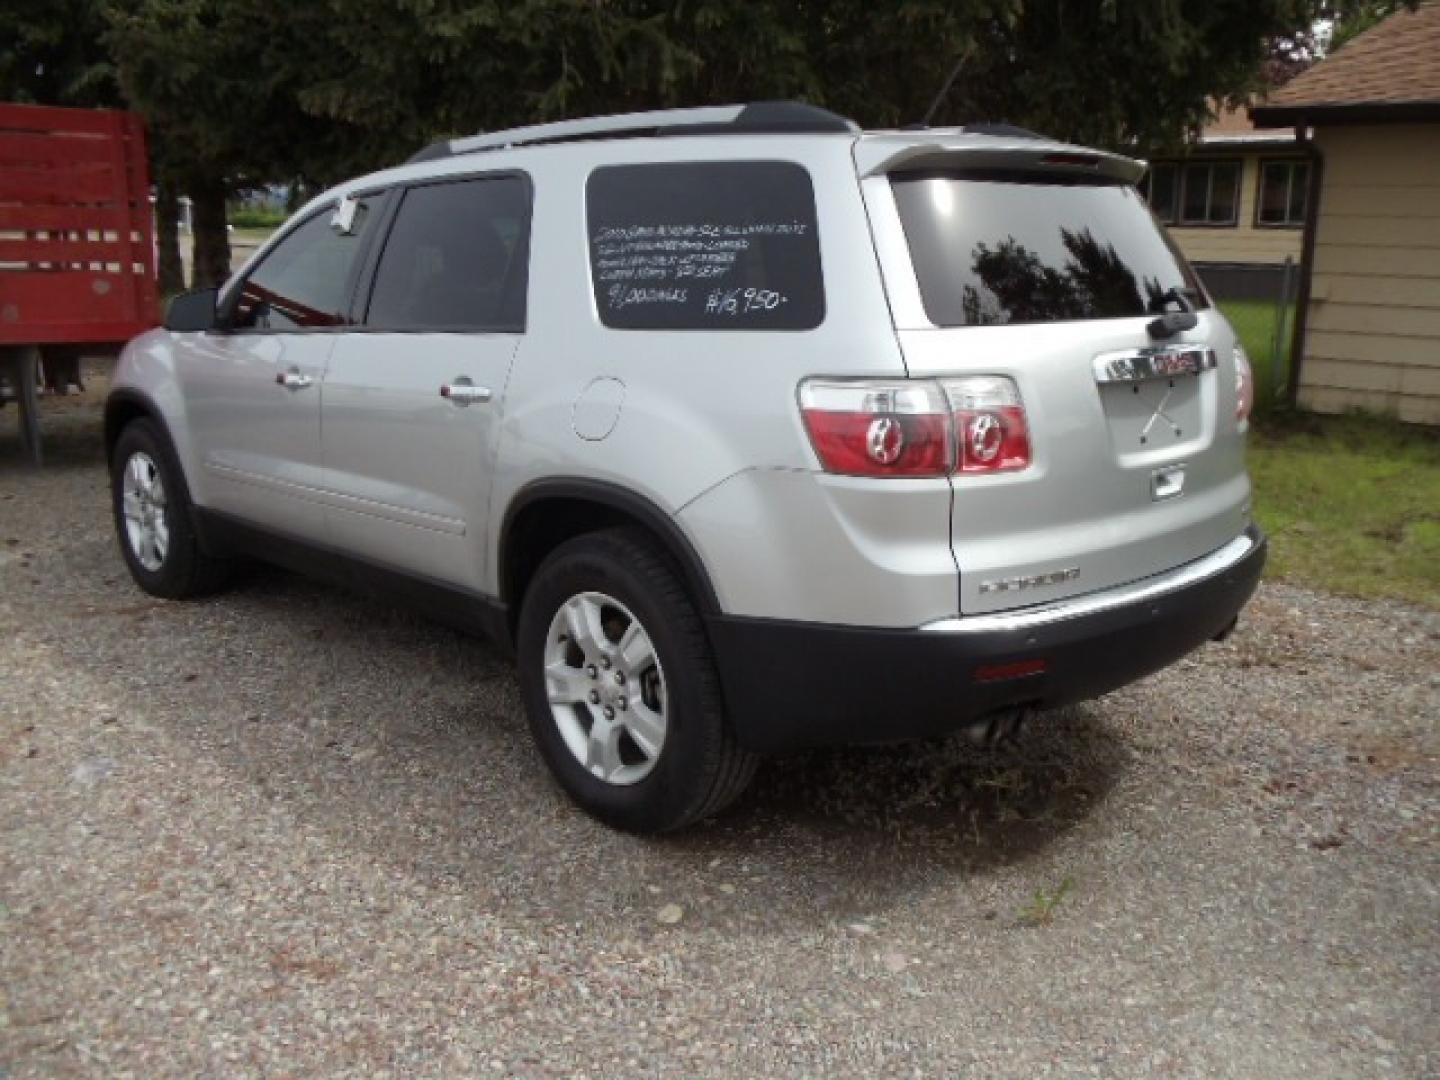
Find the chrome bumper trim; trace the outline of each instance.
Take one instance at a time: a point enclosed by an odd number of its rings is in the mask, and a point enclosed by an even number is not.
[[[1257,540],[1246,532],[1209,555],[1171,571],[1116,588],[1019,610],[963,617],[949,617],[925,624],[919,628],[922,632],[954,634],[990,633],[1022,630],[1095,614],[1157,598],[1190,586],[1229,570],[1256,548]]]

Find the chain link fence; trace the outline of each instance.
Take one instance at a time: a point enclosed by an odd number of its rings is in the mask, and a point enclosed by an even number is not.
[[[1198,264],[1196,268],[1205,285],[1240,337],[1255,370],[1256,382],[1256,412],[1262,414],[1285,402],[1292,360],[1291,352],[1296,303],[1300,279],[1298,263],[1288,257],[1283,263],[1262,265]]]

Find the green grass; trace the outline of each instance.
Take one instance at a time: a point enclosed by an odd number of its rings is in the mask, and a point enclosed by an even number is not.
[[[1293,318],[1293,307],[1288,309],[1281,341],[1281,351],[1278,364],[1275,349],[1275,332],[1278,306],[1272,301],[1228,300],[1217,303],[1240,337],[1254,369],[1256,384],[1256,414],[1268,414],[1282,395],[1288,371],[1288,356]]]
[[[1364,416],[1325,417],[1291,413],[1260,420],[1251,431],[1248,460],[1255,486],[1256,517],[1272,538],[1268,576],[1287,579],[1332,592],[1363,597],[1391,597],[1440,608],[1440,430],[1406,425],[1392,419]]]
[[[1046,926],[1053,922],[1056,911],[1063,900],[1074,888],[1074,878],[1067,875],[1054,890],[1047,890],[1042,887],[1036,889],[1031,899],[1019,912],[1017,921],[1021,926],[1034,927]]]
[[[286,220],[287,214],[282,210],[251,208],[234,208],[229,211],[228,217],[229,223],[237,229],[246,228],[260,228],[269,231],[279,226]]]

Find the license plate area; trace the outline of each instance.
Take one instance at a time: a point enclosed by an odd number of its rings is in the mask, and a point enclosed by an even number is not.
[[[1096,380],[1100,385],[1138,383],[1161,379],[1169,380],[1200,375],[1217,367],[1217,356],[1211,348],[1197,345],[1169,345],[1102,353],[1094,358],[1093,367]]]
[[[1139,464],[1194,450],[1203,441],[1204,387],[1203,374],[1216,368],[1215,351],[1203,346],[1181,345],[1144,348],[1102,354],[1094,358],[1094,372],[1115,451],[1122,464]]]

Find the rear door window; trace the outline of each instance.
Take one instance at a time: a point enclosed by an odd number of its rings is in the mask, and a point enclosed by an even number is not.
[[[1195,308],[1206,306],[1197,278],[1156,222],[1140,193],[1130,185],[1039,178],[1026,174],[945,172],[894,175],[892,186],[928,317],[938,326],[992,325],[1135,317],[1174,308],[1177,289]]]
[[[673,163],[612,166],[595,169],[587,184],[587,214],[592,277],[596,306],[603,325],[621,329],[720,330],[810,330],[824,321],[825,305],[813,186],[808,172],[798,164],[770,161]]]
[[[529,184],[517,174],[424,184],[406,191],[380,256],[365,321],[369,328],[398,331],[524,331],[530,207]]]

